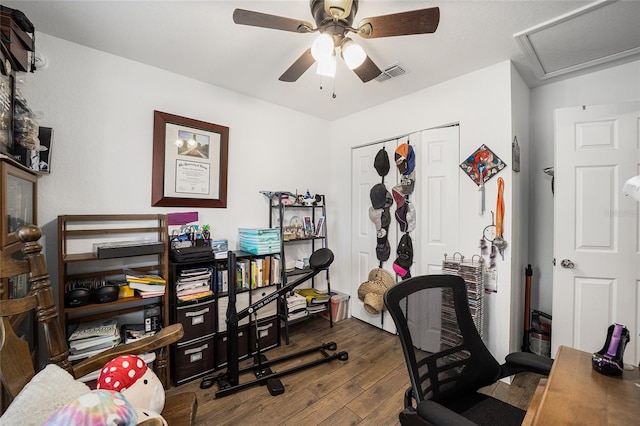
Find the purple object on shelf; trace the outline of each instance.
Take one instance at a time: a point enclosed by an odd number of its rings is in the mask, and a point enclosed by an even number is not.
[[[609,346],[606,355],[611,357],[615,357],[618,351],[618,347],[624,326],[616,323],[614,327]]]
[[[611,324],[608,329],[606,341],[602,349],[598,352],[593,353],[592,358],[592,365],[595,370],[605,375],[614,376],[621,375],[624,369],[623,356],[626,346],[630,340],[629,332],[627,328],[620,324]]]

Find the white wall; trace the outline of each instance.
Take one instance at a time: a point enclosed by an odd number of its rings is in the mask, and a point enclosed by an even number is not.
[[[120,213],[160,213],[194,210],[187,208],[151,208],[151,177],[153,122],[153,111],[158,110],[229,127],[228,207],[224,209],[199,209],[201,223],[212,225],[212,237],[229,238],[231,249],[236,247],[238,227],[268,227],[268,203],[259,190],[309,190],[313,193],[325,193],[330,189],[327,178],[329,122],[128,60],[38,33],[38,47],[50,60],[49,68],[25,75],[29,107],[44,114],[40,125],[54,127],[51,173],[40,178],[38,220],[47,236],[46,251],[55,288],[57,280],[56,216],[65,214]]]
[[[337,233],[333,240],[337,259],[348,258],[350,254],[350,192],[346,187],[350,179],[350,163],[352,147],[454,122],[460,122],[460,163],[483,143],[487,145],[511,167],[512,120],[511,115],[511,88],[512,70],[510,62],[506,61],[347,117],[331,122],[331,156],[332,182],[331,192],[334,196],[336,209],[331,211]],[[507,247],[504,261],[497,259],[499,274],[498,292],[485,298],[488,321],[488,347],[499,360],[510,351],[510,338],[511,266],[509,259],[511,247]],[[479,243],[484,227],[491,224],[490,210],[495,210],[497,190],[495,178],[488,182],[486,190],[487,212],[483,217],[478,214],[478,187],[465,175],[460,176],[460,251],[468,257],[479,252]],[[351,274],[346,264],[332,274],[332,286],[348,289]],[[512,211],[512,173],[503,171],[499,175],[505,179],[505,212]],[[507,212],[504,225],[506,230],[512,229],[512,218]]]
[[[530,124],[530,90],[518,73],[513,69],[511,82],[512,96],[511,102],[512,118],[512,145],[513,137],[517,137],[518,144],[520,148],[520,172],[511,171],[513,179],[513,207],[511,227],[511,243],[514,249],[511,253],[512,261],[511,282],[513,283],[511,297],[511,312],[510,351],[521,350],[524,333],[524,318],[525,268],[529,261],[528,245],[530,239],[536,237],[529,232],[529,184],[531,171],[529,162],[530,154],[529,128]],[[513,159],[511,159],[509,165],[513,167]]]
[[[554,165],[554,130],[553,113],[555,109],[567,107],[616,103],[640,99],[640,60],[608,69],[542,86],[531,90],[531,149],[530,216],[529,232],[532,237],[529,245],[530,261],[533,268],[532,291],[532,307],[551,314],[553,275],[553,196],[551,190],[551,177],[545,175],[541,170]]]

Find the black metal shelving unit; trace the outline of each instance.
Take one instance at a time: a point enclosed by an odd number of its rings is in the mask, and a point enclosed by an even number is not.
[[[309,255],[319,248],[328,248],[327,229],[326,204],[325,196],[321,195],[312,205],[304,205],[296,204],[288,205],[281,202],[281,193],[271,193],[269,208],[269,228],[279,227],[280,231],[281,245],[280,255],[281,261],[282,286],[286,285],[289,279],[308,272],[309,268],[286,271],[286,248],[294,245],[307,243],[310,247]],[[323,227],[319,235],[315,235],[315,228],[313,237],[296,238],[286,239],[285,234],[285,218],[290,211],[307,213],[315,227],[318,219],[323,216]],[[300,322],[314,316],[328,312],[329,326],[333,328],[333,320],[329,297],[324,310],[310,314],[294,320],[289,320],[286,298],[282,298],[280,305],[280,317],[284,330],[285,342],[289,345],[289,326],[294,323]],[[326,269],[327,293],[331,294],[329,269]],[[311,287],[315,289],[315,278],[311,278]]]

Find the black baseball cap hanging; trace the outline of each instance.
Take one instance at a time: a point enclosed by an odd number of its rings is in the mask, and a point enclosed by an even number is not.
[[[387,196],[388,192],[384,184],[378,183],[373,186],[370,191],[370,195],[371,203],[374,209],[383,209],[388,202]],[[393,197],[391,200],[393,201]]]
[[[405,279],[411,277],[410,268],[413,262],[413,250],[411,236],[406,232],[401,238],[397,250],[397,256],[393,264],[393,269],[401,278]]]
[[[390,169],[390,164],[388,155],[385,148],[383,146],[378,152],[375,157],[374,162],[374,167],[379,175],[383,177],[387,175]]]

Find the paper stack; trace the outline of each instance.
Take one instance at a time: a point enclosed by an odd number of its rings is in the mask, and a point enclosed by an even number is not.
[[[70,354],[68,360],[73,361],[84,359],[117,345],[120,341],[120,333],[117,321],[116,319],[105,319],[81,324],[70,336],[68,342]]]
[[[147,331],[144,324],[126,324],[122,325],[120,329],[123,343],[129,343],[138,340],[155,335],[156,331]]]
[[[136,290],[141,297],[146,298],[164,296],[165,292],[166,280],[160,276],[130,269],[124,269],[125,278],[130,288]]]
[[[286,301],[287,299],[287,305],[288,319],[289,321],[304,317],[308,314],[307,311],[307,303],[306,298],[300,295],[295,293],[287,295]]]
[[[182,302],[188,301],[199,300],[212,296],[213,292],[211,286],[212,269],[204,267],[205,268],[194,268],[182,270],[176,280],[176,295],[178,300]]]

